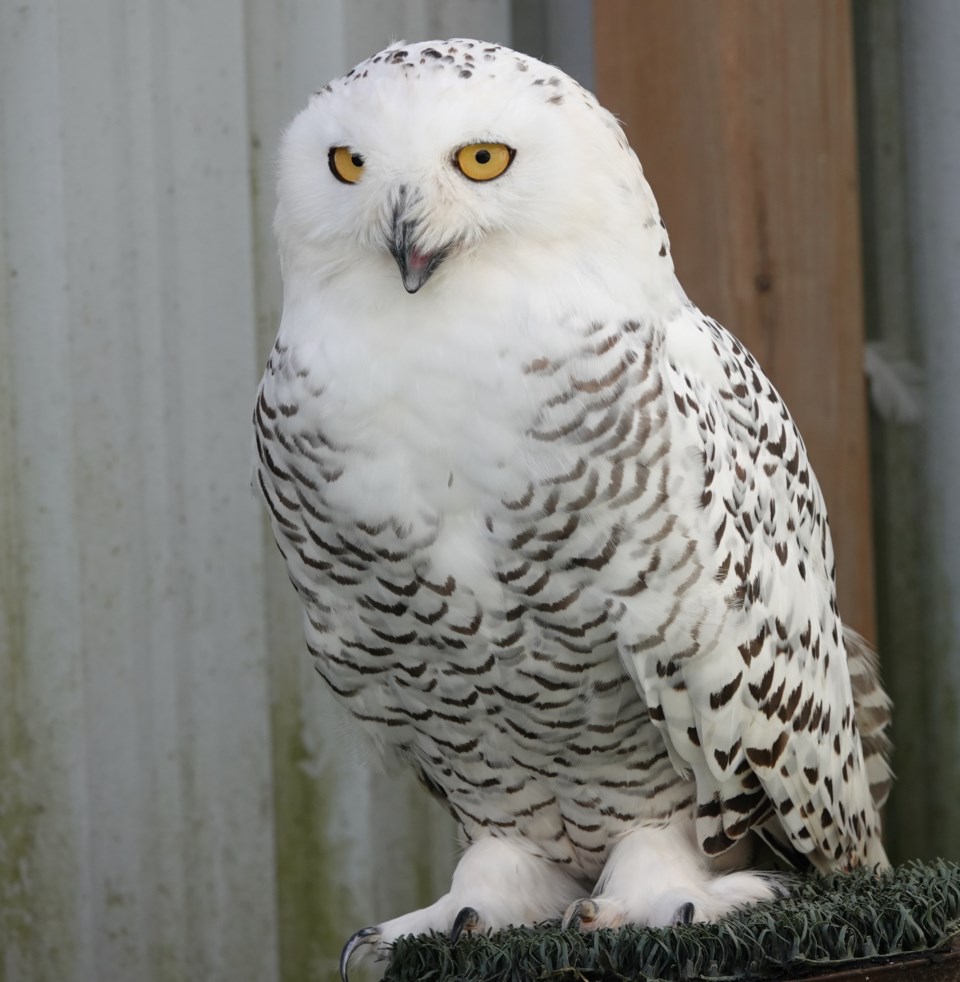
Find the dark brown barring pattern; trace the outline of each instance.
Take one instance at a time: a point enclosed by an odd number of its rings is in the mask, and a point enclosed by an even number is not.
[[[485,834],[518,836],[586,882],[597,878],[614,837],[638,822],[664,821],[681,809],[694,807],[698,838],[707,855],[720,855],[753,828],[783,848],[802,851],[824,869],[863,863],[889,783],[884,730],[890,716],[869,649],[841,624],[836,604],[832,550],[824,505],[799,434],[775,390],[737,339],[693,309],[726,380],[716,391],[670,362],[663,329],[633,320],[583,324],[581,351],[560,363],[543,356],[521,366],[524,382],[545,394],[523,437],[532,450],[554,445],[559,464],[515,493],[491,499],[478,519],[494,567],[497,591],[479,596],[436,561],[434,547],[443,531],[443,514],[397,514],[372,522],[353,519],[331,505],[330,490],[351,466],[353,448],[337,442],[301,410],[324,393],[279,341],[270,356],[254,412],[259,484],[293,583],[307,608],[307,644],[324,681],[385,748],[416,769],[426,787],[446,804],[469,840]],[[817,581],[825,601],[812,617],[787,617],[784,591]],[[841,660],[848,663],[852,696],[843,703]],[[722,679],[702,670],[708,659],[722,660]],[[697,461],[679,450],[697,447]]]

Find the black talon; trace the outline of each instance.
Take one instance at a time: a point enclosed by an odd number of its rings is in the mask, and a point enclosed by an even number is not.
[[[451,943],[456,943],[461,934],[465,932],[469,933],[477,930],[482,922],[479,913],[473,908],[468,906],[461,909],[455,919],[450,935],[451,939]]]
[[[677,909],[675,915],[674,924],[679,925],[685,925],[693,922],[695,912],[695,908],[693,902],[687,902]]]
[[[347,941],[342,950],[339,963],[339,969],[342,982],[349,982],[348,975],[348,965],[351,957],[357,948],[369,944],[375,944],[381,935],[377,927],[366,927],[354,933]]]

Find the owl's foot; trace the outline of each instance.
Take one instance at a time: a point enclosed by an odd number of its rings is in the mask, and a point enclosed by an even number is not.
[[[619,898],[598,897],[593,899],[585,898],[577,901],[569,906],[562,920],[562,928],[586,932],[606,928],[618,928],[628,924],[644,924],[648,926],[670,926],[688,924],[696,920],[706,920],[697,916],[695,905],[692,901],[684,901],[663,924],[655,923],[633,915],[629,903]]]
[[[384,962],[390,955],[390,945],[384,941],[383,929],[390,931],[391,922],[380,927],[373,926],[364,928],[354,933],[348,940],[342,950],[339,962],[339,968],[342,982],[349,982],[349,971],[351,964],[358,965],[372,956],[375,962]],[[474,908],[468,906],[461,909],[454,919],[450,932],[451,942],[455,943],[464,934],[482,933],[490,929]],[[394,940],[406,933],[424,933],[420,932],[402,930],[394,934]],[[416,915],[425,914],[427,910],[415,912]]]
[[[531,924],[559,917],[564,909],[581,893],[582,887],[557,865],[534,855],[519,841],[490,836],[474,842],[462,856],[453,875],[450,891],[430,906],[356,932],[345,945],[340,960],[341,977],[346,982],[352,961],[371,955],[378,961],[385,961],[395,940],[404,935],[448,931],[454,941],[463,934],[497,930],[513,925]]]
[[[488,929],[479,913],[472,907],[464,907],[457,915],[450,933],[451,942],[455,943],[462,934],[483,933]]]
[[[683,822],[661,827],[634,829],[620,840],[611,851],[593,897],[577,900],[566,909],[562,926],[584,931],[619,927],[629,924],[663,927],[702,921],[715,921],[736,908],[781,895],[784,887],[774,878],[766,874],[745,872],[716,875],[709,870],[691,833]]]

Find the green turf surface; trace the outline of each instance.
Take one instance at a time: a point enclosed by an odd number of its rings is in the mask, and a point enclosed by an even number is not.
[[[389,982],[431,982],[456,979],[466,982],[513,982],[517,980],[568,980],[572,982],[609,982],[613,980],[766,979],[826,970],[874,958],[935,950],[960,930],[960,865],[940,861],[928,864],[910,864],[876,875],[866,871],[797,880],[789,897],[740,910],[719,924],[697,924],[667,929],[628,928],[584,934],[561,930],[557,924],[507,930],[493,935],[463,936],[452,946],[448,937],[435,934],[398,939],[385,978]]]

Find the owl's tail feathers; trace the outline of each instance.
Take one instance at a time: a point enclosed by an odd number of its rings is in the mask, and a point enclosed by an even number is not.
[[[843,634],[853,695],[856,721],[860,736],[867,775],[874,804],[879,810],[885,802],[892,784],[892,772],[888,762],[892,746],[887,732],[891,719],[891,701],[881,685],[878,656],[858,633],[845,626]],[[884,855],[882,866],[887,863]]]
[[[855,847],[837,859],[827,850],[800,851],[776,816],[753,829],[780,863],[793,870],[804,871],[814,867],[826,873],[839,868],[848,869],[858,865],[884,869],[890,865],[881,840],[880,811],[888,796],[893,781],[889,761],[891,742],[887,732],[891,719],[891,701],[882,686],[877,655],[860,635],[848,627],[843,627],[843,637],[853,697],[855,719],[862,749],[865,776],[869,791],[869,799],[862,783],[847,789],[848,808],[863,808],[870,833],[856,838]]]

